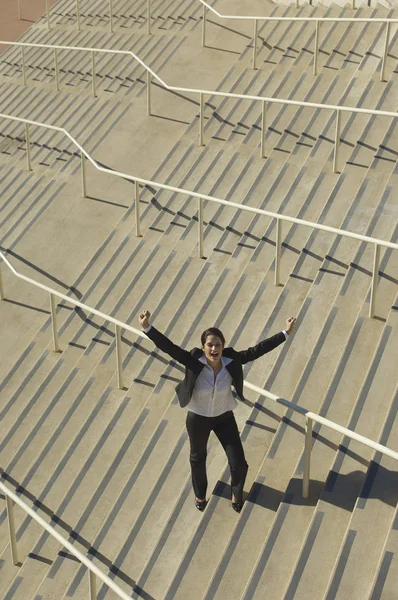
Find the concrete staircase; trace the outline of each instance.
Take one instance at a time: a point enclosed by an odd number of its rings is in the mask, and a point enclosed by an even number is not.
[[[208,463],[210,501],[203,515],[195,509],[191,489],[184,412],[176,404],[174,388],[183,371],[146,341],[123,335],[125,390],[116,388],[114,332],[108,324],[61,303],[58,308],[61,354],[52,353],[48,298],[2,270],[7,301],[1,304],[1,472],[3,480],[135,598],[208,600],[394,598],[396,584],[397,464],[323,427],[315,427],[309,499],[302,500],[303,418],[252,394],[236,411],[249,466],[246,503],[240,515],[232,511],[225,457],[212,437]],[[284,346],[244,369],[247,380],[393,448],[398,448],[396,355],[398,259],[395,252],[382,252],[376,319],[368,317],[372,248],[358,242],[294,225],[284,227],[281,286],[273,287],[275,224],[257,216],[205,202],[205,261],[197,258],[197,206],[191,199],[147,186],[142,189],[142,238],[136,238],[132,184],[88,170],[88,199],[81,198],[79,164],[75,149],[57,134],[33,130],[33,173],[26,172],[22,125],[2,125],[0,243],[18,269],[134,326],[140,309],[150,308],[156,326],[185,348],[197,345],[201,331],[211,323],[223,329],[230,344],[241,348],[283,328],[285,318],[297,313],[298,330]],[[1,111],[66,127],[100,163],[158,181],[397,242],[397,195],[398,181],[396,121],[356,114],[343,120],[340,173],[332,174],[334,117],[325,111],[269,105],[265,160],[260,158],[260,106],[244,101],[206,97],[205,148],[197,147],[197,98],[154,89],[153,111],[158,117],[146,117],[144,72],[129,60],[97,59],[98,99],[90,98],[90,56],[64,55],[60,92],[55,92],[52,53],[28,51],[29,87],[23,88],[16,49],[1,56]],[[386,83],[379,83],[382,30],[374,25],[324,26],[318,77],[311,76],[313,29],[306,24],[287,28],[275,22],[260,27],[259,70],[251,71],[250,28],[208,26],[208,49],[200,49],[200,11],[195,1],[154,3],[153,36],[145,36],[144,2],[115,3],[115,34],[105,32],[107,3],[82,4],[83,32],[75,31],[74,2],[58,2],[51,11],[54,30],[47,31],[43,18],[24,36],[24,40],[132,49],[167,80],[181,84],[187,63],[193,66],[186,79],[191,82],[205,71],[207,88],[397,111],[397,33],[393,29]],[[85,569],[16,507],[19,568],[11,564],[4,510],[0,514],[0,597],[5,600],[85,597],[88,584]],[[270,14],[352,15],[348,7],[291,8],[269,5]],[[390,9],[360,7],[357,16],[393,16]],[[100,586],[98,598],[117,598]]]

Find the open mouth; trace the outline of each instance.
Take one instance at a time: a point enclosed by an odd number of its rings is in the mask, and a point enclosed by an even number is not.
[[[210,355],[212,358],[217,358],[219,354],[218,353],[218,352],[215,353],[211,352]]]

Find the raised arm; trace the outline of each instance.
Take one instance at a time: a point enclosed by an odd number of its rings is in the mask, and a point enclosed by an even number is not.
[[[149,320],[150,316],[149,311],[143,311],[139,316],[139,321],[142,328],[146,334],[155,344],[159,349],[166,353],[178,362],[186,366],[190,362],[191,356],[189,352],[174,344],[163,334],[150,324]]]
[[[273,336],[262,341],[255,346],[239,352],[243,364],[257,359],[274,349],[286,340],[293,330],[296,322],[296,317],[291,317],[286,320],[286,326],[285,330]]]

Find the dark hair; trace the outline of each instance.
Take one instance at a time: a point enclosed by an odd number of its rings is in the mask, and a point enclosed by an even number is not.
[[[202,333],[201,338],[201,342],[202,346],[204,346],[207,338],[208,336],[213,335],[219,337],[221,341],[223,346],[225,346],[225,339],[223,334],[218,328],[212,327],[207,329]]]

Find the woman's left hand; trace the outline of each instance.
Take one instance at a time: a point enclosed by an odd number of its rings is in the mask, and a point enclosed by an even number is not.
[[[289,336],[293,331],[295,326],[296,321],[296,317],[289,317],[286,321],[286,326],[285,330]]]

